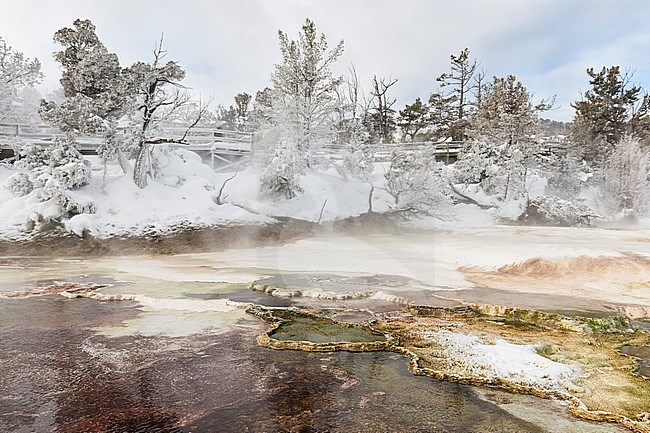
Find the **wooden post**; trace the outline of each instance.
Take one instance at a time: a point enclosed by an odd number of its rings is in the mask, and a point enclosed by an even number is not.
[[[210,149],[211,161],[211,167],[214,172],[214,158],[215,146],[215,142],[213,139],[212,144]]]

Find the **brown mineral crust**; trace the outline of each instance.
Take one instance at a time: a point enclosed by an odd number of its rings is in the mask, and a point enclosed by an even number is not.
[[[375,324],[376,328],[390,333],[400,339],[400,345],[392,348],[410,359],[409,369],[415,374],[458,383],[493,386],[546,398],[559,398],[570,402],[573,414],[590,420],[616,422],[635,431],[645,433],[650,432],[650,425],[645,418],[650,410],[650,380],[632,372],[638,367],[635,359],[621,355],[617,350],[624,345],[641,346],[650,342],[648,334],[641,331],[603,334],[587,333],[583,327],[576,325],[573,330],[568,324],[572,320],[560,321],[561,326],[557,328],[520,323],[514,324],[492,320],[496,317],[461,318],[453,314],[449,321],[439,317],[416,317],[416,322],[409,324]],[[442,329],[478,335],[489,341],[500,338],[516,344],[538,344],[546,351],[543,355],[555,361],[579,366],[580,372],[576,388],[565,391],[550,391],[532,386],[526,386],[500,378],[487,378],[451,367],[444,358],[439,347],[426,343],[425,334]]]
[[[36,296],[41,296],[53,294],[59,294],[65,292],[86,291],[90,292],[96,290],[106,287],[106,285],[91,283],[81,284],[83,283],[63,282],[57,282],[46,287],[23,291],[0,291],[0,296],[11,298],[24,298]]]
[[[324,343],[315,343],[307,341],[283,341],[270,338],[267,333],[262,333],[257,338],[258,343],[264,347],[279,350],[298,350],[310,352],[332,352],[336,351],[363,352],[389,350],[393,343],[389,341],[383,342],[346,342]]]

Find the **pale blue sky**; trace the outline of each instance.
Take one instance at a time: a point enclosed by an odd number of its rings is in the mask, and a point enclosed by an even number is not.
[[[635,83],[650,87],[650,2],[643,0],[443,0],[179,0],[4,0],[0,21],[0,35],[16,49],[41,60],[46,78],[41,88],[51,90],[57,87],[60,73],[50,54],[60,48],[52,42],[52,35],[59,28],[72,25],[75,18],[89,18],[97,27],[97,33],[110,51],[117,53],[124,67],[137,60],[149,60],[155,43],[163,32],[170,59],[178,60],[187,72],[186,84],[206,98],[214,95],[215,103],[231,104],[236,93],[243,91],[253,94],[269,84],[269,76],[280,57],[276,33],[280,28],[295,39],[306,17],[312,18],[332,45],[344,38],[346,50],[335,70],[342,75],[353,62],[367,91],[373,75],[398,78],[399,82],[392,88],[399,109],[419,96],[425,99],[436,87],[435,77],[449,68],[449,56],[468,46],[489,76],[513,73],[539,98],[557,94],[559,108],[546,116],[569,121],[574,113],[570,106],[588,86],[586,68],[619,65],[636,70]]]

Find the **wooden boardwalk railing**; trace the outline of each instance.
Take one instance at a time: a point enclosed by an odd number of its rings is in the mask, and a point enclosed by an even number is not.
[[[193,151],[209,159],[212,167],[217,171],[227,171],[246,163],[251,160],[254,152],[253,136],[251,133],[213,128],[194,127],[187,132],[187,128],[171,125],[156,131],[156,135],[162,139],[171,141],[173,146]],[[0,151],[3,157],[11,156],[16,143],[20,141],[31,142],[45,147],[51,145],[54,138],[65,136],[59,129],[46,125],[0,124]],[[434,145],[434,153],[437,159],[446,163],[455,161],[463,143],[446,141],[435,143],[416,142],[408,143],[390,143],[370,144],[375,160],[387,162],[396,149],[415,150],[427,145]],[[94,154],[103,141],[103,137],[99,135],[88,136],[80,135],[75,138],[83,154]],[[322,147],[318,154],[335,160],[342,158],[343,152],[350,147],[344,144],[329,144]],[[117,140],[125,139],[134,132],[129,127],[117,127]]]
[[[154,131],[156,137],[169,141],[174,146],[194,151],[205,156],[209,155],[212,166],[216,169],[223,170],[235,163],[240,163],[249,157],[252,152],[252,134],[244,132],[212,128],[195,127],[188,131],[187,128],[171,125]],[[21,141],[30,142],[46,147],[52,144],[54,138],[65,136],[60,130],[47,125],[40,124],[34,125],[8,124],[0,123],[0,150],[5,157],[13,154],[13,148],[16,142]],[[80,135],[75,138],[83,154],[94,154],[105,138],[100,135]],[[118,127],[116,133],[118,140],[124,139],[133,134],[133,129],[128,127]]]

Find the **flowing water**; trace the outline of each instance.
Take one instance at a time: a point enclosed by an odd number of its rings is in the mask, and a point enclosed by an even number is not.
[[[527,396],[413,376],[407,369],[407,359],[393,353],[316,353],[268,350],[256,344],[256,336],[269,325],[246,313],[238,304],[255,304],[276,307],[303,305],[353,306],[343,318],[350,321],[367,319],[367,309],[398,310],[403,299],[454,304],[431,294],[458,295],[453,285],[460,280],[457,256],[449,255],[433,264],[434,256],[422,257],[427,239],[390,240],[378,238],[364,240],[316,239],[281,247],[254,248],[198,255],[95,258],[0,258],[0,325],[0,432],[403,432],[610,432],[625,431],[611,424],[590,423],[573,418],[561,403]],[[359,329],[341,329],[304,319],[282,329],[277,338],[326,342],[340,339],[366,341],[384,338]],[[66,298],[55,292],[60,281],[110,285],[100,290],[105,295],[133,295],[130,300],[108,301]],[[252,281],[267,279],[309,289],[296,298],[276,297],[249,288]],[[357,299],[330,299],[322,293],[372,291],[372,295]],[[593,303],[574,299],[571,308],[593,308]],[[463,291],[478,290],[463,282]],[[389,258],[399,257],[400,263],[388,263]],[[54,292],[35,297],[46,289]],[[437,272],[427,279],[427,270]],[[30,297],[13,296],[28,292]]]

